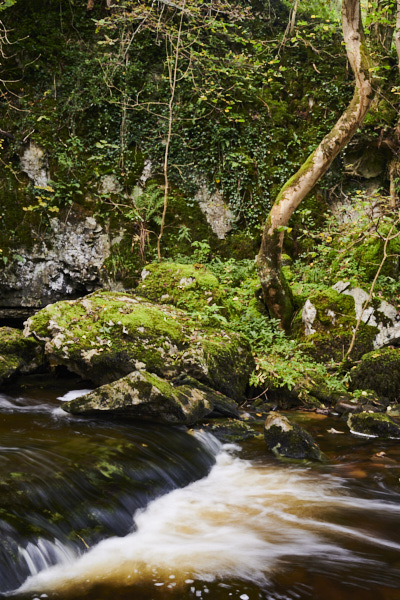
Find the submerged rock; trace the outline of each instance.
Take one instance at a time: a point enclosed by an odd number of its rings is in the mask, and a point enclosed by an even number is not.
[[[36,340],[31,337],[27,338],[23,335],[22,331],[8,327],[0,327],[0,385],[12,377],[19,374],[26,374],[35,371],[40,365],[42,361],[42,349]]]
[[[361,413],[353,414],[349,415],[347,423],[351,432],[354,433],[370,437],[378,437],[390,439],[400,439],[400,426],[386,414],[363,412]]]
[[[363,356],[359,364],[351,372],[351,383],[352,389],[371,390],[375,391],[379,397],[388,399],[388,401],[396,401],[400,400],[400,349],[394,348],[385,348],[370,352]]]
[[[43,343],[46,355],[52,365],[64,365],[70,370],[98,385],[110,383],[136,370],[145,370],[170,380],[184,373],[235,400],[242,399],[254,364],[250,349],[246,340],[234,332],[200,327],[198,323],[191,320],[185,312],[170,306],[151,303],[142,298],[127,294],[114,292],[97,292],[77,300],[60,302],[46,307],[27,320],[24,335],[32,335]]]
[[[245,440],[250,439],[259,434],[246,422],[234,419],[218,419],[220,420],[211,422],[203,426],[205,431],[212,433],[220,442],[229,443],[241,442]]]
[[[297,424],[290,423],[288,419],[279,413],[271,412],[266,419],[264,427],[264,439],[269,450],[276,456],[283,458],[302,459],[317,461],[323,461],[327,459],[321,451],[319,447],[310,434]]]
[[[218,393],[205,386],[192,387],[191,385],[183,384],[176,386],[154,374],[143,371],[135,371],[113,383],[104,385],[93,391],[76,399],[63,403],[62,408],[66,411],[74,414],[87,415],[102,415],[110,417],[124,417],[139,420],[148,420],[168,424],[192,425],[203,418],[212,414],[215,408],[214,401]],[[233,403],[227,397],[226,404]]]

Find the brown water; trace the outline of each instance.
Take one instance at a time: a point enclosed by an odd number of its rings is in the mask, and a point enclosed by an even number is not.
[[[240,447],[222,446],[206,433],[191,435],[182,430],[120,423],[85,421],[70,417],[59,410],[61,392],[54,383],[47,389],[14,390],[0,397],[1,479],[0,533],[3,539],[0,557],[0,591],[14,590],[13,599],[57,598],[99,600],[205,599],[278,600],[400,600],[400,445],[395,442],[381,442],[353,436],[342,421],[317,415],[296,416],[318,440],[330,460],[328,466],[281,463],[267,454],[262,438],[247,442]]]

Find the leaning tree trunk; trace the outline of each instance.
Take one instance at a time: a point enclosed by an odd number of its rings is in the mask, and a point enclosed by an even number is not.
[[[347,56],[355,77],[355,89],[353,97],[349,105],[333,128],[325,137],[294,176],[284,185],[272,207],[264,227],[261,245],[257,260],[257,266],[262,288],[263,297],[271,315],[279,319],[283,328],[289,328],[293,312],[293,304],[290,289],[281,271],[281,258],[284,232],[291,216],[301,202],[327,170],[336,156],[348,143],[362,122],[368,111],[372,101],[371,68],[370,58],[365,43],[360,10],[360,0],[343,0],[342,11],[342,24]]]

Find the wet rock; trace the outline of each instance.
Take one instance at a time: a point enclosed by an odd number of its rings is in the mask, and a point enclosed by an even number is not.
[[[212,433],[220,442],[229,443],[241,442],[245,440],[250,439],[259,434],[247,423],[243,421],[231,419],[219,419],[203,426],[205,431]]]
[[[239,418],[240,414],[239,413],[238,406],[235,401],[217,391],[213,390],[207,386],[206,386],[195,379],[185,374],[173,380],[174,387],[187,386],[198,389],[204,393],[207,396],[209,403],[213,405],[213,410],[210,416],[217,417],[226,417]]]
[[[97,292],[79,300],[60,302],[46,307],[28,320],[24,332],[26,336],[32,335],[43,343],[46,356],[53,365],[63,364],[70,370],[99,385],[109,383],[127,375],[135,370],[145,370],[170,380],[184,373],[235,400],[242,399],[254,364],[248,342],[236,333],[199,327],[198,322],[193,322],[185,312],[167,305],[158,305],[136,296],[115,292]]]
[[[327,459],[321,451],[318,445],[314,440],[311,435],[298,425],[294,423],[290,423],[288,419],[279,413],[271,412],[266,419],[264,427],[264,438],[267,446],[270,451],[277,456],[282,458],[303,459],[318,461],[323,461]]]
[[[386,414],[378,413],[363,412],[361,413],[349,415],[347,423],[351,432],[369,437],[377,437],[389,439],[400,439],[400,425]]]
[[[351,389],[372,390],[388,404],[391,401],[395,401],[400,400],[400,349],[396,348],[386,348],[370,352],[363,356],[359,364],[351,372]]]
[[[178,425],[191,425],[211,414],[213,410],[213,398],[215,392],[186,385],[175,387],[168,381],[145,371],[134,371],[127,376],[112,383],[103,386],[83,396],[63,404],[62,408],[67,412],[82,415],[101,415],[109,417],[122,417]]]
[[[0,327],[0,386],[14,375],[31,373],[39,367],[42,361],[42,349],[36,340],[31,337],[26,338],[21,331],[7,327]]]

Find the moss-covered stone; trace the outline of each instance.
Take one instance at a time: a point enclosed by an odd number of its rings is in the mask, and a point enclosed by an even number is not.
[[[357,323],[354,298],[348,295],[340,294],[330,287],[329,289],[310,295],[302,310],[296,317],[293,328],[302,343],[302,349],[315,360],[322,362],[326,362],[332,359],[336,362],[342,361],[351,342],[354,328]],[[373,349],[373,342],[379,329],[361,322],[357,334],[352,356],[353,360],[359,360],[361,356]]]
[[[400,349],[394,348],[384,348],[370,352],[363,356],[359,364],[351,372],[351,389],[371,390],[375,391],[380,397],[386,398],[390,401],[396,401],[400,400]]]
[[[183,425],[190,425],[211,414],[214,408],[212,399],[214,394],[213,390],[201,389],[187,385],[182,385],[175,387],[168,381],[145,371],[135,371],[113,383],[104,385],[97,389],[74,400],[64,403],[62,407],[65,411],[75,414],[84,415],[100,415],[110,417],[121,417],[139,420],[146,420],[168,424]]]
[[[78,300],[61,302],[48,306],[29,319],[26,324],[25,335],[33,335],[44,344],[46,354],[52,365],[62,364],[72,371],[100,385],[115,381],[135,370],[142,368],[161,377],[172,378],[182,373],[186,373],[237,401],[243,397],[249,377],[254,365],[249,346],[245,339],[236,333],[203,327],[190,319],[184,311],[168,305],[157,305],[135,296],[117,292],[97,292]]]
[[[163,262],[146,265],[142,273],[142,281],[137,288],[137,293],[150,300],[160,303],[171,304],[189,311],[202,310],[206,306],[213,304],[222,305],[227,295],[220,286],[218,280],[204,265],[179,264]]]
[[[8,327],[0,327],[0,385],[13,376],[22,373],[28,373],[33,371],[38,368],[41,363],[42,351],[40,346],[36,340],[31,337],[27,338],[23,335],[22,331]]]
[[[386,414],[378,413],[363,412],[361,413],[353,414],[349,415],[347,423],[351,431],[351,432],[370,437],[376,437],[393,439],[400,439],[400,426]]]
[[[281,458],[302,459],[317,461],[325,461],[326,458],[310,434],[298,425],[294,423],[290,423],[286,417],[275,412],[271,412],[266,419],[264,427],[264,439],[269,450],[276,456]]]

